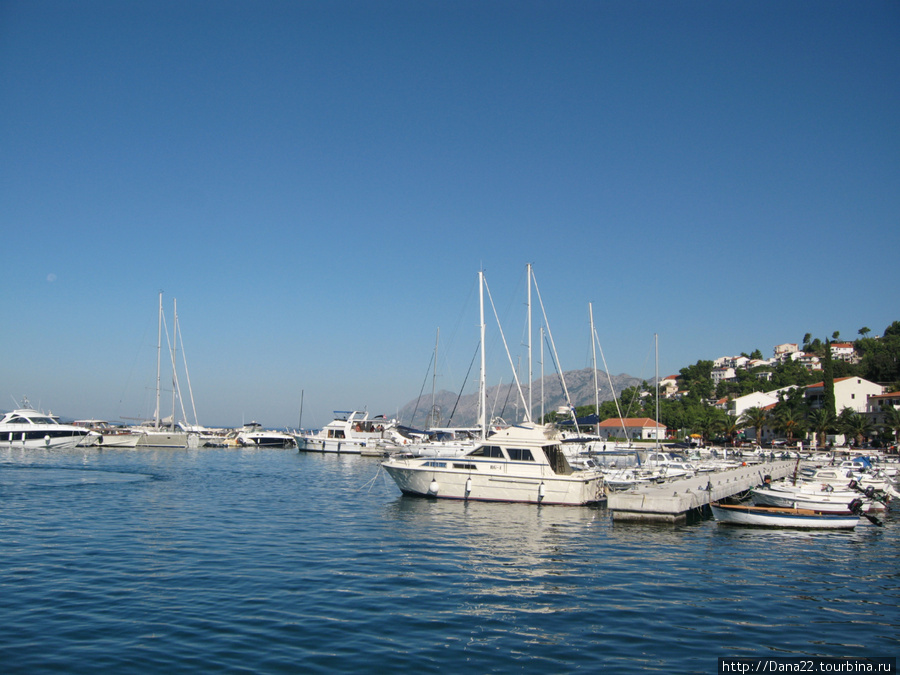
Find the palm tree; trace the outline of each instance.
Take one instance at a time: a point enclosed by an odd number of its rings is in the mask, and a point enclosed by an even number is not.
[[[715,431],[721,423],[720,410],[713,408],[707,408],[699,415],[694,420],[692,427],[694,432],[699,433],[704,444],[710,439]]]
[[[891,408],[886,414],[883,426],[893,432],[895,444],[900,443],[900,409],[896,408]]]
[[[757,406],[746,409],[739,418],[738,424],[744,427],[754,427],[756,434],[756,441],[757,445],[761,445],[762,430],[769,420],[769,412],[763,408]]]
[[[776,412],[775,417],[775,427],[784,432],[789,444],[793,441],[794,435],[802,432],[804,418],[801,413],[794,409],[786,406],[780,406]]]
[[[836,418],[831,412],[822,408],[818,408],[811,411],[807,417],[807,421],[816,435],[818,447],[824,447],[826,434],[833,429],[836,423]]]
[[[842,412],[843,419],[842,426],[844,433],[850,435],[857,440],[857,447],[861,446],[872,431],[873,427],[867,416],[853,411],[846,415]]]
[[[730,445],[734,446],[734,439],[739,429],[740,429],[737,418],[731,414],[727,414],[722,418],[718,420],[718,429],[723,435],[727,437]]]

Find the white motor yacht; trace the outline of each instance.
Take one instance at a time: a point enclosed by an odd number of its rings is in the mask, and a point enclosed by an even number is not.
[[[301,433],[293,435],[300,451],[308,451],[360,454],[365,450],[378,449],[389,451],[402,447],[408,440],[397,431],[395,420],[389,420],[382,416],[369,418],[367,412],[353,411],[335,411],[334,420],[315,433]]]
[[[28,407],[24,407],[5,414],[0,421],[0,447],[45,448],[53,448],[91,445],[98,435],[86,428],[73,425],[61,424],[51,415],[45,414]]]
[[[262,425],[255,421],[251,421],[240,429],[227,436],[224,444],[242,447],[270,447],[293,448],[296,444],[294,436],[288,433],[263,429]]]
[[[526,423],[502,430],[477,444],[475,448],[460,456],[427,458],[394,456],[381,464],[404,494],[461,500],[509,502],[564,505],[586,505],[604,501],[603,475],[598,469],[574,470],[562,450],[558,431],[555,426]]]

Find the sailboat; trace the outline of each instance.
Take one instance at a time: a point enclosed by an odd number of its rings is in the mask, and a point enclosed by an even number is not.
[[[499,431],[487,438],[485,371],[484,272],[479,270],[481,369],[479,393],[479,423],[481,438],[472,449],[459,456],[425,457],[394,456],[381,464],[405,495],[447,499],[569,505],[583,505],[597,503],[604,499],[602,473],[593,469],[577,471],[571,466],[561,448],[559,432],[554,425],[534,424],[527,406],[524,422]],[[514,368],[513,374],[521,401],[526,403]]]
[[[132,433],[138,436],[135,442],[135,447],[162,447],[177,448],[200,447],[200,434],[195,431],[189,431],[181,424],[175,422],[176,395],[181,403],[182,416],[185,420],[184,406],[178,379],[176,353],[179,335],[177,313],[177,300],[174,309],[173,341],[169,346],[172,370],[172,415],[161,418],[160,411],[162,336],[165,318],[163,313],[162,292],[159,292],[156,388],[156,406],[153,420],[132,428]],[[168,342],[169,336],[167,327],[166,336]],[[191,391],[191,401],[193,404],[193,396]],[[190,387],[189,376],[187,380]],[[196,409],[194,411],[196,421]]]

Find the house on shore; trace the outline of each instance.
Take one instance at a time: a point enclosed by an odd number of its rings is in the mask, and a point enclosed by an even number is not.
[[[883,394],[882,386],[859,377],[851,376],[834,379],[835,412],[839,415],[844,408],[849,408],[858,413],[867,413],[868,398]],[[810,407],[814,409],[824,407],[824,381],[806,386],[805,397]]]
[[[607,440],[611,438],[621,438],[623,434],[623,427],[625,436],[630,440],[665,440],[667,430],[664,424],[657,423],[654,419],[646,418],[610,418],[600,423],[598,429],[599,435]]]

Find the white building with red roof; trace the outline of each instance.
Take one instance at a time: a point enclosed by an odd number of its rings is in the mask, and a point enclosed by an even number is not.
[[[666,436],[666,427],[652,419],[644,417],[645,418],[610,418],[601,422],[598,429],[600,435],[606,439],[623,437],[623,427],[625,435],[629,440],[663,440]]]
[[[881,395],[884,391],[882,386],[859,377],[852,376],[834,379],[835,413],[840,414],[843,409],[849,408],[858,413],[866,413],[869,398]],[[821,408],[824,404],[824,381],[806,387],[805,397],[812,408]]]

